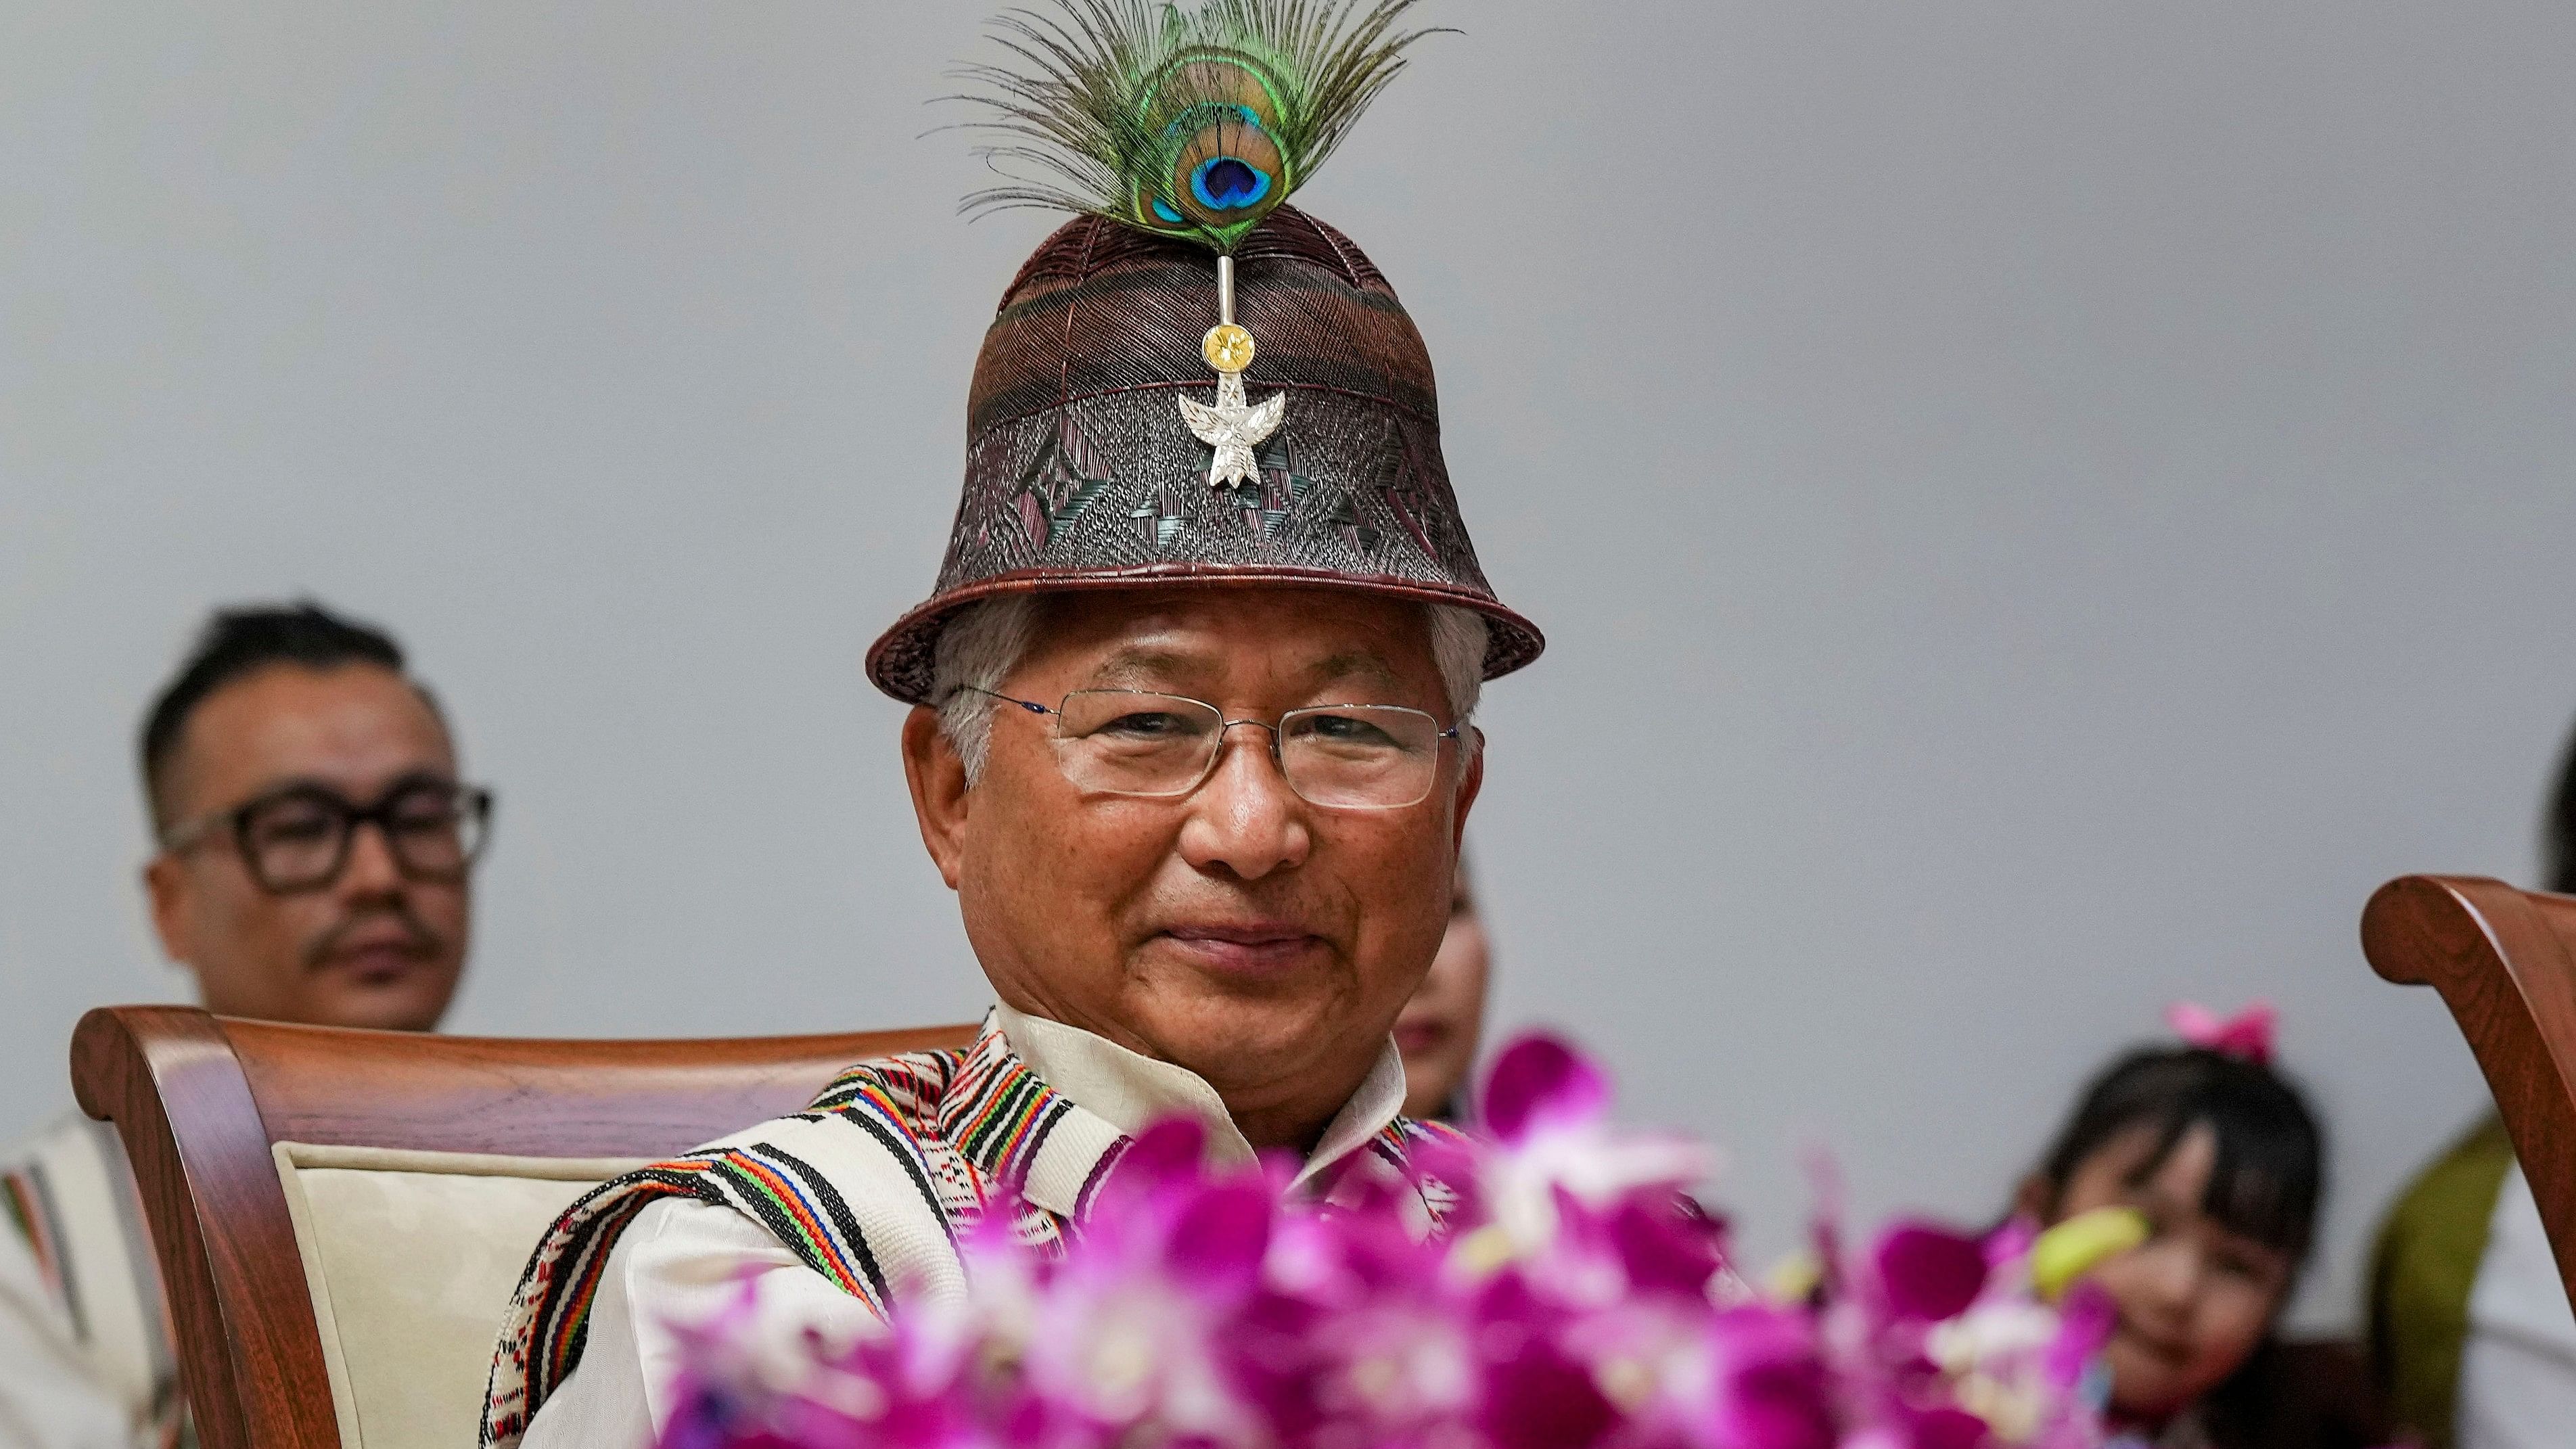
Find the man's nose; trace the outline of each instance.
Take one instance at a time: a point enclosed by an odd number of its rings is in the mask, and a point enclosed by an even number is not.
[[[1256,723],[1238,737],[1235,724],[1228,725],[1215,770],[1187,802],[1188,815],[1180,833],[1180,851],[1194,869],[1221,868],[1246,881],[1301,864],[1311,849],[1305,802],[1290,788],[1273,753],[1270,729]]]
[[[384,896],[400,893],[405,879],[382,824],[366,820],[352,826],[348,858],[338,883],[339,890],[346,894],[364,896]]]

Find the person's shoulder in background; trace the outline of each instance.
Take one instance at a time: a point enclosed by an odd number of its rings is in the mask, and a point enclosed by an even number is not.
[[[108,1126],[70,1115],[0,1155],[0,1449],[116,1449],[163,1441],[177,1414],[175,1361],[157,1271],[123,1148]]]
[[[2515,1158],[2500,1118],[2491,1115],[2474,1125],[2414,1177],[2387,1212],[2372,1254],[2367,1306],[2373,1378],[2398,1427],[2431,1449],[2453,1446],[2462,1357],[2470,1334],[2470,1300],[2486,1252],[2499,1194]]]
[[[2535,1197],[2523,1171],[2510,1166],[2496,1195],[2484,1252],[2468,1300],[2468,1335],[2460,1358],[2455,1419],[2457,1449],[2560,1449],[2576,1439],[2576,1318]]]

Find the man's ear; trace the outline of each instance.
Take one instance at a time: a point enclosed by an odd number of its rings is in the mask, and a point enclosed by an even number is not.
[[[1486,750],[1485,736],[1481,730],[1471,725],[1475,738],[1475,747],[1468,759],[1454,800],[1453,815],[1453,852],[1461,848],[1467,818],[1481,790]]]
[[[192,885],[179,858],[166,852],[155,856],[144,869],[143,876],[152,922],[166,957],[184,966],[193,960],[194,952],[188,897]]]
[[[957,889],[961,878],[964,837],[970,802],[963,762],[939,726],[938,713],[928,707],[916,706],[906,719],[901,738],[904,767],[923,842],[949,889]]]

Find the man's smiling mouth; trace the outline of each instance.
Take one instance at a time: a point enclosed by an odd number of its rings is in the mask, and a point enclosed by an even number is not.
[[[1306,963],[1322,945],[1322,938],[1292,922],[1259,920],[1246,922],[1198,923],[1169,927],[1158,936],[1201,967],[1218,972],[1258,975],[1286,971]]]

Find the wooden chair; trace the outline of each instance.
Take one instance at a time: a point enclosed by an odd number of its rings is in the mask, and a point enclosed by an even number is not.
[[[2392,982],[2431,985],[2440,993],[2479,1063],[2539,1206],[2565,1287],[2576,1301],[2576,897],[2529,892],[2485,878],[2410,876],[2390,882],[2374,893],[2363,914],[2362,937],[2366,956],[2379,975]]]
[[[873,1056],[967,1043],[972,1026],[746,1040],[538,1041],[320,1029],[216,1017],[190,1007],[101,1007],[80,1021],[71,1055],[77,1099],[89,1116],[114,1122],[131,1157],[166,1286],[185,1386],[205,1449],[338,1449],[361,1441],[349,1428],[356,1404],[341,1337],[324,1338],[334,1307],[319,1265],[353,1261],[347,1243],[316,1242],[316,1208],[305,1189],[410,1193],[399,1210],[418,1222],[424,1203],[502,1204],[461,1209],[476,1231],[489,1222],[490,1251],[525,1261],[542,1220],[598,1178],[800,1107],[841,1067]],[[461,1231],[453,1214],[424,1239],[364,1244],[386,1255],[423,1252],[417,1244]],[[376,1442],[417,1442],[428,1436],[416,1425],[363,1436]],[[493,1326],[506,1303],[488,1305]]]

